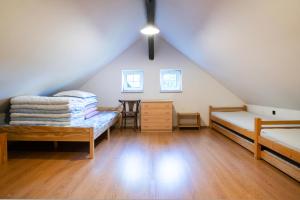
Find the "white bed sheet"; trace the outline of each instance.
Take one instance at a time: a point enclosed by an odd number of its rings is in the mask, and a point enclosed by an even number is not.
[[[269,139],[273,141],[281,144],[297,151],[300,152],[300,129],[263,129],[261,133],[261,137],[262,136]]]
[[[260,118],[266,120],[271,120],[272,118],[256,114],[249,112],[242,111],[239,111],[235,112],[212,112],[212,115],[219,118],[223,120],[231,123],[235,125],[250,131],[254,131],[255,127],[255,118]]]

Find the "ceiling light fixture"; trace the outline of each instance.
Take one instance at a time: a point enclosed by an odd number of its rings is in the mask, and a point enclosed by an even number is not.
[[[150,36],[158,34],[160,31],[158,28],[152,25],[147,25],[147,26],[142,29],[141,28],[141,33],[146,35],[150,35]]]

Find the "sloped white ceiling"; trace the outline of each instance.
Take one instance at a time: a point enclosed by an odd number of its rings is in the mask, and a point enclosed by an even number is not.
[[[156,22],[161,30],[161,35],[172,45],[208,72],[235,94],[242,98],[246,103],[296,109],[300,110],[300,58],[300,0],[157,0]],[[96,71],[101,67],[107,64],[131,45],[140,35],[139,31],[146,21],[143,0],[124,0],[118,1],[104,0],[0,0],[0,105],[2,99],[21,94],[48,94],[63,88],[75,88],[85,82]]]
[[[64,87],[70,86],[74,87],[79,84],[100,67],[108,63],[132,44],[140,35],[139,30],[145,23],[146,18],[144,11],[143,2],[139,0],[124,0],[120,1],[102,0],[26,0],[0,0],[0,7],[0,100],[9,97],[22,94],[47,94]]]
[[[157,23],[164,38],[181,52],[197,63],[229,89],[248,103],[262,105],[295,109],[300,109],[300,0],[193,0],[165,0],[157,2]]]

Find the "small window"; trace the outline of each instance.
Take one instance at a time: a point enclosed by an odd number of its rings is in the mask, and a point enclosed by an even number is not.
[[[122,92],[143,92],[143,79],[144,75],[143,70],[122,70]]]
[[[182,75],[181,70],[173,69],[161,69],[160,72],[160,88],[161,92],[182,92]]]

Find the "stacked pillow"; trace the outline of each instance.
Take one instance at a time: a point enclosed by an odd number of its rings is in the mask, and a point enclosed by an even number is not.
[[[58,93],[53,96],[58,97],[72,97],[81,99],[84,103],[84,115],[85,119],[88,119],[94,116],[99,114],[99,111],[97,110],[98,102],[97,97],[95,94],[78,90],[71,90],[69,91],[63,91]]]

